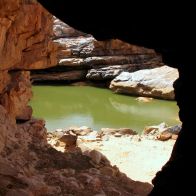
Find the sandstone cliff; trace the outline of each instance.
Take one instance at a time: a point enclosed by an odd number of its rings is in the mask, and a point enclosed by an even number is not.
[[[53,23],[52,16],[48,13],[40,6],[38,4],[32,3],[34,1],[12,0],[7,1],[5,0],[0,0],[0,10],[1,8],[0,17],[1,17],[0,24],[1,31],[0,32],[0,70],[5,69],[35,69],[48,67],[52,65],[56,64],[56,58],[54,58],[57,49],[54,44],[50,38],[53,32],[51,26]],[[25,2],[25,4],[22,3]]]
[[[57,63],[54,68],[44,69],[32,71],[32,77],[31,75],[33,81],[60,81],[67,81],[69,82],[82,80],[101,81],[110,81],[117,76],[123,71],[127,71],[131,72],[142,69],[149,68],[153,68],[162,65],[161,56],[157,55],[154,50],[136,46],[121,41],[117,39],[110,40],[104,41],[98,41],[94,39],[92,35],[89,35],[76,30],[64,23],[55,18],[53,20],[53,41],[59,48],[56,58]]]

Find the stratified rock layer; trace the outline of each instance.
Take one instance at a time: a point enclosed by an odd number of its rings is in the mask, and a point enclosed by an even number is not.
[[[64,23],[55,18],[54,17],[53,32],[53,40],[54,44],[58,46],[58,49],[56,59],[57,62],[55,67],[51,69],[42,70],[38,71],[36,70],[32,72],[31,76],[33,81],[46,81],[51,80],[55,81],[57,80],[66,81],[83,80],[87,79],[93,81],[110,81],[113,79],[123,71],[127,71],[131,72],[136,71],[141,69],[152,68],[162,65],[162,61],[161,56],[157,55],[154,50],[136,46],[124,42],[117,39],[110,40],[104,41],[99,41],[95,40],[92,36],[78,31],[70,27]],[[72,72],[76,70],[85,73],[84,78]],[[69,75],[69,79],[66,77],[62,77],[62,75]],[[47,77],[49,73],[50,77]],[[51,77],[55,75],[57,77]]]
[[[53,24],[53,17],[48,13],[38,4],[31,1],[15,0],[17,1],[11,0],[12,1],[1,0],[0,3],[0,66],[0,70],[5,69],[35,69],[49,67],[57,63],[56,56],[57,47],[54,43],[50,38],[52,36],[53,32],[51,28]]]

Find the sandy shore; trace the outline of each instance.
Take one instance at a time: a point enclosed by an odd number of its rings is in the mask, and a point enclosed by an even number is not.
[[[105,156],[109,160],[111,165],[115,165],[119,168],[121,172],[126,174],[130,178],[134,180],[143,182],[147,182],[151,183],[151,181],[155,175],[167,161],[169,159],[175,140],[171,139],[167,141],[161,141],[148,138],[145,136],[132,135],[128,136],[124,136],[116,137],[111,135],[104,139],[94,140],[86,139],[86,136],[77,138],[77,146],[81,149],[84,154],[88,154],[91,150],[95,150],[99,152]],[[51,139],[51,136],[48,143],[52,144],[57,150],[64,152],[66,149],[62,142],[57,142],[56,138]]]
[[[92,142],[84,142],[83,145],[89,148],[94,149],[104,154],[111,163],[111,165],[116,165],[120,170],[122,172],[132,179],[143,182],[147,182],[151,183],[152,178],[155,176],[156,172],[160,170],[165,163],[166,163],[170,156],[175,140],[162,141],[146,139],[147,138],[141,138],[141,141],[137,136],[129,137],[121,137],[119,138],[111,136],[108,141]]]

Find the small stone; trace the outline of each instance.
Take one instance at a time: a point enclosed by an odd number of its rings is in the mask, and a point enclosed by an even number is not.
[[[66,145],[66,147],[75,146],[76,146],[77,136],[71,135],[63,135],[60,139],[59,137],[59,141],[64,142]]]
[[[157,135],[157,139],[163,141],[169,140],[172,136],[172,134],[166,131],[167,132],[162,132],[158,137]]]
[[[116,137],[120,137],[123,136],[119,133],[115,133],[114,136]]]
[[[93,150],[89,152],[89,155],[93,162],[97,164],[99,164],[102,158],[102,154],[99,152],[95,150]]]
[[[169,132],[173,134],[178,135],[181,129],[181,125],[174,125],[176,126],[169,127]]]
[[[109,128],[102,128],[99,132],[99,134],[104,135],[112,135],[118,132],[119,129]]]
[[[154,98],[144,97],[139,97],[135,99],[140,102],[147,103],[151,102],[153,99]]]
[[[122,135],[136,135],[137,133],[131,129],[129,128],[120,128],[118,132]]]
[[[78,135],[83,136],[87,135],[92,132],[92,129],[86,126],[81,126],[83,127],[75,128],[70,128],[70,129],[74,134]]]
[[[159,129],[156,127],[151,126],[153,127],[149,126],[146,126],[148,127],[145,127],[143,132],[144,134],[148,134],[152,132],[153,131],[157,131]]]
[[[97,141],[97,140],[96,136],[86,135],[88,136],[79,136],[78,139],[79,137],[82,141],[87,142],[92,142]]]

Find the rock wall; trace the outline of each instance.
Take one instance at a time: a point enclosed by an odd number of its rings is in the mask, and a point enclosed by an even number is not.
[[[43,9],[40,5],[36,4],[31,1],[20,0],[12,1],[1,0],[0,3],[0,42],[0,70],[7,69],[34,69],[48,67],[52,65],[56,64],[56,54],[57,48],[50,38],[53,33],[51,27],[53,23],[52,16]],[[9,6],[11,2],[11,6]],[[25,2],[25,4],[22,3]]]
[[[54,68],[44,69],[32,71],[31,77],[33,81],[66,81],[70,82],[82,80],[101,81],[110,81],[117,76],[123,71],[127,71],[132,72],[141,69],[152,68],[157,67],[163,65],[162,60],[160,55],[156,54],[154,50],[136,46],[121,41],[117,39],[110,40],[104,41],[98,41],[90,35],[80,32],[70,27],[66,24],[55,18],[54,17],[53,30],[53,42],[60,47],[59,48],[56,58],[57,63]]]
[[[32,1],[12,0],[8,1],[0,0],[0,195],[30,195],[31,193],[30,189],[35,190],[39,186],[31,184],[34,188],[30,187],[30,183],[27,182],[33,170],[33,162],[36,158],[30,146],[34,145],[40,148],[47,145],[46,138],[46,131],[44,127],[44,120],[32,120],[32,110],[28,103],[32,95],[30,77],[30,72],[24,70],[46,65],[46,63],[53,64],[52,62],[53,50],[50,44],[49,37],[51,30],[49,27],[52,21],[50,15],[46,12],[37,4]],[[44,27],[45,31],[41,31]],[[28,188],[28,191],[23,190]]]
[[[0,0],[0,195],[13,196],[30,196],[34,195],[38,196],[67,195],[110,195],[146,195],[152,187],[147,184],[133,181],[120,172],[117,167],[111,165],[107,161],[107,167],[111,174],[99,173],[99,171],[92,162],[90,158],[86,156],[79,149],[71,153],[67,152],[63,153],[57,151],[47,143],[47,137],[44,120],[32,119],[32,110],[28,103],[32,95],[30,78],[30,74],[28,70],[48,68],[57,64],[59,52],[59,45],[52,41],[52,16],[45,11],[33,0]],[[68,54],[71,50],[64,48],[61,52],[62,55]],[[106,167],[102,162],[98,167],[102,168]],[[137,187],[134,191],[132,187]],[[76,33],[73,29],[73,34]]]

